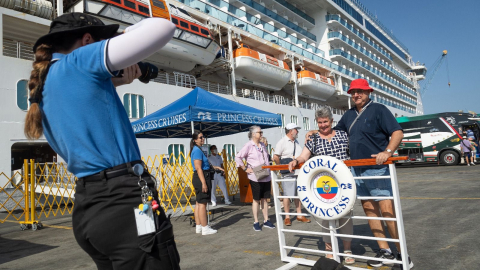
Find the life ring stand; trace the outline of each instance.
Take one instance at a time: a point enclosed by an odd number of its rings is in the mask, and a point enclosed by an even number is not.
[[[303,206],[310,214],[323,220],[336,220],[344,217],[350,213],[356,201],[356,187],[354,179],[350,169],[346,166],[344,162],[335,158],[328,156],[317,156],[306,161],[300,169],[297,180],[297,190],[299,198]]]

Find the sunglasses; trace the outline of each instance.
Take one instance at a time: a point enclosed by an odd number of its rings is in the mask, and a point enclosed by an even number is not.
[[[200,136],[199,135],[198,139],[204,139],[206,137]]]
[[[362,95],[364,94],[368,94],[369,90],[351,90],[350,93],[352,96],[356,94]]]
[[[256,133],[263,134],[263,131],[260,131]]]

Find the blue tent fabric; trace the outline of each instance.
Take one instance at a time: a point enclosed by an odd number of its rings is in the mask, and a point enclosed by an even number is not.
[[[203,134],[209,138],[227,135],[245,131],[252,125],[257,125],[263,128],[277,127],[282,125],[281,116],[277,114],[267,112],[226,99],[198,87],[171,104],[147,116],[132,123],[135,134],[137,138],[191,138],[192,130],[191,122],[194,121],[194,130],[201,130]]]

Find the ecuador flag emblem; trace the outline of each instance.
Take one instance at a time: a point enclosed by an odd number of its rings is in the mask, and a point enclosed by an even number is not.
[[[338,189],[338,185],[336,181],[331,177],[327,175],[322,175],[317,181],[316,185],[316,189],[318,193],[323,199],[328,199],[326,200],[332,199],[337,195]]]

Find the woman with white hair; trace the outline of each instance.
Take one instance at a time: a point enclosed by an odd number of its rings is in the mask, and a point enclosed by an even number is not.
[[[276,227],[268,220],[268,215],[267,198],[270,198],[271,184],[271,180],[270,175],[264,177],[260,179],[258,179],[254,172],[253,168],[269,164],[267,147],[259,141],[263,137],[263,132],[259,126],[252,126],[249,130],[248,137],[250,141],[246,143],[236,156],[235,159],[237,166],[242,168],[247,173],[250,183],[253,197],[252,210],[254,217],[253,229],[256,231],[262,231],[258,219],[258,213],[259,205],[262,205],[262,211],[264,219],[263,227],[273,229]],[[244,158],[246,161],[247,166],[243,163]]]
[[[334,157],[340,160],[348,160],[349,156],[347,152],[348,146],[348,136],[346,132],[332,129],[333,117],[331,110],[327,107],[323,107],[316,111],[315,116],[318,126],[318,132],[313,135],[313,139],[307,141],[301,155],[289,163],[289,170],[292,171],[295,166],[305,162],[313,156],[317,156],[321,155]],[[339,230],[341,234],[353,234],[353,222],[345,218],[341,218],[339,222],[341,225],[346,224]],[[352,254],[351,249],[351,238],[342,237],[344,249],[344,253],[348,254]],[[332,249],[330,236],[324,236],[323,239],[326,247],[326,251],[331,251]],[[352,257],[345,257],[345,264],[351,264],[355,263],[355,259]],[[321,224],[325,227],[329,227],[329,222],[324,220]],[[333,258],[333,254],[327,254],[326,258]],[[328,232],[325,228],[323,232]]]

